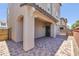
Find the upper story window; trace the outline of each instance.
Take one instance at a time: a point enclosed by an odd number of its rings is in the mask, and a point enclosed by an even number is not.
[[[47,5],[48,13],[49,11],[51,15],[52,13],[52,3],[48,3]]]
[[[50,4],[47,4],[48,11],[50,11]]]

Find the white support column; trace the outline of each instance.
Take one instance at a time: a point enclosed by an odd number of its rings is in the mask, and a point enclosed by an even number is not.
[[[34,18],[32,14],[32,12],[33,12],[31,7],[26,7],[25,13],[24,15],[24,19],[23,23],[24,21],[23,26],[23,48],[26,52],[27,51],[33,48],[34,46]]]
[[[57,28],[55,23],[54,25],[54,38],[56,38],[57,32]]]
[[[56,24],[51,24],[51,37],[57,38],[56,37]]]

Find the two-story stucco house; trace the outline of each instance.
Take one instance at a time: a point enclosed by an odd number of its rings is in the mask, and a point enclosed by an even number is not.
[[[59,27],[60,31],[59,31],[61,35],[64,34],[62,35],[67,35],[68,30],[67,21],[68,23],[67,18],[62,18],[64,17],[60,18],[59,26],[60,28]]]
[[[34,42],[35,38],[38,38],[46,36],[55,38],[57,34],[57,30],[56,27],[57,29],[56,25],[60,18],[60,8],[61,4],[59,3],[12,3],[14,4],[9,4],[8,13],[8,25],[11,30],[11,39],[16,42],[17,42],[23,41],[23,48],[26,52],[27,51],[31,49],[35,46]]]
[[[5,20],[0,20],[0,28],[7,28],[7,21]]]

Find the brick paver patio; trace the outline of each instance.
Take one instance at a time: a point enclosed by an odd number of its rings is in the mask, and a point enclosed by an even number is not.
[[[57,54],[58,52],[60,47],[62,46],[63,42],[67,42],[65,41],[67,41],[65,36],[58,36],[55,38],[45,37],[37,39],[35,39],[35,47],[32,49],[28,51],[27,52],[22,49],[23,47],[22,46],[22,42],[18,43],[16,43],[11,40],[5,41],[6,42],[2,41],[0,43],[0,55],[5,55],[8,56],[6,55],[17,56],[52,56],[57,55],[55,54],[60,55],[62,55],[62,54],[58,53],[60,54]],[[68,56],[72,55],[71,54],[70,51],[71,53],[71,46],[70,48],[71,44],[69,40],[68,43],[65,44],[65,43],[64,44],[64,47],[61,48],[64,48],[65,47],[66,44],[67,46],[66,45],[65,51],[69,53],[65,55]],[[64,50],[62,49],[60,49],[62,51]],[[66,54],[62,52],[64,54],[63,55]]]

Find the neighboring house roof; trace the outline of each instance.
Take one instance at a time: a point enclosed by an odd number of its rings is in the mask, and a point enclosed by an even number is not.
[[[61,17],[60,20],[63,20],[66,24],[68,22],[67,19],[68,18],[65,18]]]
[[[19,6],[21,7],[25,5],[28,5],[33,7],[40,12],[47,16],[51,19],[57,23],[59,21],[57,19],[46,11],[40,7],[39,6],[39,5],[34,4],[36,3],[23,3]]]
[[[62,3],[60,3],[60,6],[62,6]]]
[[[5,20],[0,20],[0,28],[5,27],[7,27],[7,21]]]

